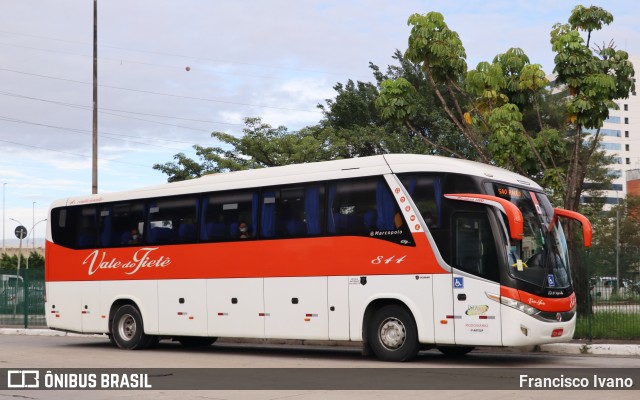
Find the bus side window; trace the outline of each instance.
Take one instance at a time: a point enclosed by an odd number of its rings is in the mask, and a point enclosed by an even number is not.
[[[404,186],[412,198],[429,229],[436,229],[441,227],[442,222],[442,180],[441,176],[432,174],[414,174],[401,176],[401,181]]]
[[[353,179],[330,183],[328,191],[328,230],[330,234],[343,235],[356,235],[361,236],[368,235],[375,226],[376,202],[376,181],[373,179]]]
[[[76,215],[75,222],[76,220],[75,235],[75,244],[74,248],[92,248],[97,247],[97,222],[96,207],[92,206],[85,206],[76,208]]]
[[[301,186],[278,188],[268,188],[263,190],[261,220],[261,237],[270,238],[303,237],[320,235],[323,233],[322,224],[324,209],[323,204],[324,186],[319,184],[312,184],[305,186]]]
[[[202,241],[209,241],[216,242],[249,239],[255,238],[257,233],[258,205],[259,199],[257,190],[244,190],[235,192],[221,193],[214,192],[203,198],[202,204],[200,236]],[[244,234],[240,231],[239,227],[242,222],[246,225],[247,230]]]
[[[134,229],[139,235],[144,236],[145,220],[145,207],[143,202],[131,202],[129,203],[113,204],[113,215],[111,219],[111,235],[109,239],[109,245],[112,247],[140,245],[143,241],[133,237]]]
[[[373,237],[398,243],[413,245],[411,235],[389,186],[383,178],[375,178],[355,179],[333,182],[329,184],[327,197],[328,203],[327,229],[329,234],[342,235],[352,235]]]
[[[197,237],[196,232],[197,210],[197,200],[194,196],[190,198],[180,198],[162,199],[155,201],[151,201],[148,205],[148,219],[149,223],[148,228],[147,243],[154,244],[183,243],[195,241]]]

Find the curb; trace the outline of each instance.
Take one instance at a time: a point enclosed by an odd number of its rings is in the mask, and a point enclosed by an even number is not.
[[[100,338],[105,338],[106,336],[102,334],[82,334],[59,331],[48,329],[36,329],[14,328],[0,328],[0,335],[14,335],[35,336],[64,337],[62,336],[77,337]]]
[[[522,348],[504,348],[496,347],[492,349],[500,351],[513,351],[523,353],[535,352],[544,353],[579,355],[603,355],[626,356],[635,356],[640,357],[640,344],[598,344],[576,343],[563,343],[561,344],[549,344],[531,347],[529,346]],[[221,338],[218,343],[235,343],[269,345],[294,345],[303,346],[346,347],[361,348],[362,342],[337,341],[305,340],[267,339],[235,338]],[[0,328],[0,335],[48,336],[51,337],[79,337],[101,339],[106,339],[106,334],[86,334],[72,333],[46,329]]]
[[[565,344],[549,344],[540,346],[540,351],[545,352],[563,354],[575,354],[598,355],[636,356],[640,356],[640,345],[624,344],[591,344],[567,343]]]

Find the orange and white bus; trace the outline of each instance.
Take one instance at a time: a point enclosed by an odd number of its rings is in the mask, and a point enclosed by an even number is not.
[[[480,163],[422,155],[385,155],[219,174],[127,192],[69,198],[53,202],[48,220],[46,251],[46,309],[48,326],[56,330],[107,334],[120,349],[142,349],[155,345],[160,338],[172,338],[186,345],[209,345],[219,337],[360,341],[380,359],[400,361],[414,357],[420,349],[435,347],[448,354],[463,354],[478,346],[517,346],[567,341],[573,336],[576,318],[566,241],[558,216],[576,219],[582,223],[586,246],[591,242],[591,225],[581,214],[553,208],[541,188],[531,180],[508,171]]]

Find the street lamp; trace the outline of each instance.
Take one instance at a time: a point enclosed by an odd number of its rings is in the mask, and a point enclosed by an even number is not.
[[[616,189],[616,200],[617,204],[616,209],[616,287],[616,293],[618,293],[620,288],[620,277],[619,264],[620,242],[619,236],[620,234],[620,226],[619,228],[620,220],[620,200],[618,195],[618,191]]]
[[[3,243],[2,247],[3,249],[3,253],[7,252],[6,251],[5,242],[5,190],[7,183],[3,183],[3,223],[2,227],[3,231]]]
[[[34,232],[35,226],[36,226],[42,222],[47,221],[47,219],[46,218],[34,223],[34,224],[31,229],[28,233],[27,238],[27,242],[28,244],[29,236],[32,232]],[[29,267],[29,262],[30,254],[28,254],[26,260],[26,268],[28,271]],[[33,241],[35,237],[35,233],[32,238]],[[34,250],[35,252],[35,248],[34,246]]]
[[[34,201],[32,204],[32,231],[35,224],[35,206],[36,202]],[[33,245],[33,250],[35,250],[35,242],[34,244],[35,234],[32,239]],[[28,246],[28,237],[27,239],[27,248]],[[31,232],[30,230],[29,234]]]
[[[22,258],[22,247],[23,231],[19,231],[20,244],[18,258],[18,262],[16,276],[18,280],[20,275],[20,270]],[[24,225],[19,221],[13,218],[8,218],[11,220],[17,223],[18,223],[19,226],[24,228]],[[18,301],[16,296],[16,301],[14,304],[14,317],[15,317],[17,310],[17,305]],[[28,238],[27,240],[27,246],[28,244]],[[18,235],[18,231],[16,231],[17,233]]]

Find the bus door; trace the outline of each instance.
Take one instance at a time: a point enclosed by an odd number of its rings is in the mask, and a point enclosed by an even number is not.
[[[502,345],[500,304],[490,299],[488,295],[500,296],[498,253],[496,243],[488,216],[486,212],[458,212],[453,214],[452,226],[453,240],[453,255],[452,285],[454,309],[453,316],[455,331],[455,343],[461,345]]]

